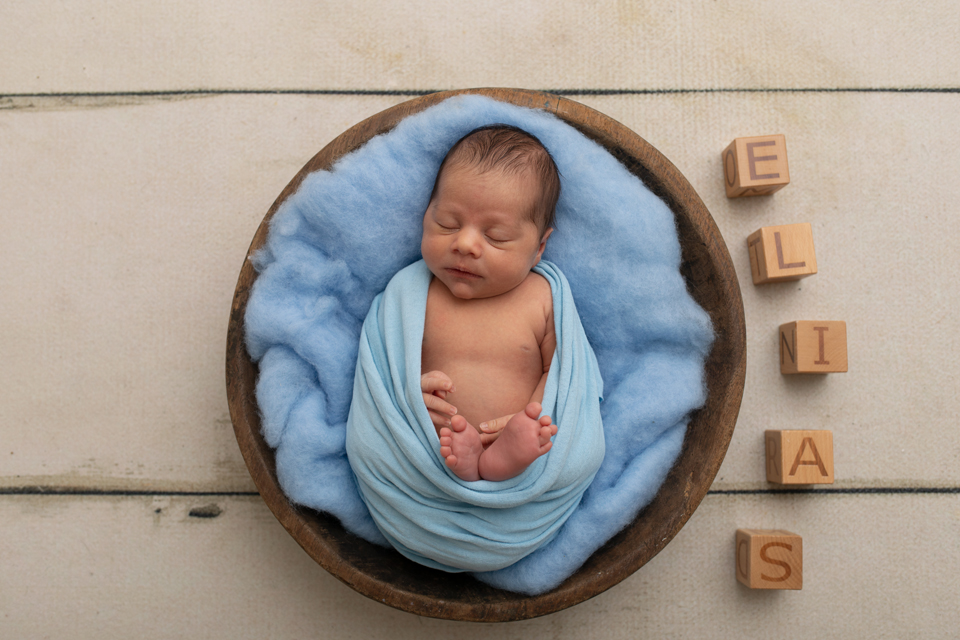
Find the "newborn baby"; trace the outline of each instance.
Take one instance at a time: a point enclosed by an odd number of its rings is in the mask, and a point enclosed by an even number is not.
[[[442,445],[440,451],[448,467],[462,480],[505,480],[516,476],[551,448],[551,437],[558,432],[549,416],[540,416],[545,383],[556,346],[551,287],[545,278],[531,270],[541,259],[551,228],[560,189],[559,173],[549,153],[536,138],[514,127],[498,125],[476,129],[458,142],[442,162],[423,221],[422,256],[433,277],[428,288],[422,348],[421,391]]]
[[[352,397],[345,432],[345,449],[358,492],[380,535],[404,556],[429,567],[447,571],[491,572],[513,565],[555,539],[595,477],[606,453],[600,407],[604,387],[598,363],[580,320],[570,283],[555,264],[543,259],[559,194],[559,174],[551,157],[535,137],[512,127],[498,125],[473,131],[451,148],[442,164],[431,158],[433,191],[426,200],[420,182],[421,258],[402,266],[370,304],[360,332]],[[322,446],[318,443],[301,454],[314,457]]]

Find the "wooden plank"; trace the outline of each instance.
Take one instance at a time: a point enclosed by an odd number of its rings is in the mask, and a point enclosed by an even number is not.
[[[10,278],[0,279],[0,331],[7,335],[0,372],[0,487],[55,486],[147,490],[252,490],[229,423],[223,381],[223,359],[230,300],[249,241],[271,203],[304,163],[332,138],[362,118],[404,99],[396,96],[221,96],[177,101],[146,99],[111,107],[0,110],[0,146],[4,151],[0,246]],[[746,391],[736,432],[714,488],[764,488],[763,432],[770,428],[833,430],[837,453],[836,486],[957,486],[960,472],[951,454],[960,444],[960,433],[941,426],[960,411],[960,398],[942,381],[957,378],[960,293],[952,274],[960,271],[960,257],[946,239],[960,232],[951,204],[960,200],[960,128],[955,96],[940,94],[718,94],[590,97],[581,101],[630,126],[672,160],[697,189],[724,235],[739,275],[748,324],[748,367]],[[848,327],[848,350],[856,371],[824,381],[783,379],[778,371],[777,328],[782,322],[805,317],[844,318]],[[790,137],[791,186],[769,198],[726,199],[719,153],[735,136],[780,130]],[[752,286],[745,238],[758,227],[796,221],[811,221],[817,243],[818,275],[798,282]]]
[[[247,248],[261,218],[284,185],[319,148],[357,118],[389,106],[399,98],[285,98],[279,110],[276,98],[259,96],[148,103],[96,110],[0,111],[0,142],[5,158],[0,245],[11,277],[0,280],[0,326],[9,339],[3,349],[5,365],[0,371],[0,438],[4,448],[1,486],[42,486],[116,489],[249,491],[254,489],[235,440],[226,402],[224,367],[227,323],[233,291]]]
[[[502,637],[505,631],[526,637],[626,639],[677,635],[727,639],[731,628],[742,638],[769,638],[793,627],[815,637],[953,637],[960,621],[956,600],[960,570],[960,545],[956,544],[956,519],[960,497],[955,495],[709,496],[679,536],[644,568],[611,590],[573,608],[542,618],[503,625],[468,624],[415,617],[362,597],[318,567],[288,536],[258,498],[117,496],[111,497],[13,496],[0,497],[0,527],[4,569],[0,587],[0,616],[5,636],[21,638],[186,637],[233,638],[296,637],[351,638],[355,637],[440,638],[456,634],[467,639]],[[784,528],[804,536],[804,590],[784,593],[752,591],[736,582],[733,554],[734,535],[737,527]],[[211,518],[189,517],[189,511],[215,504],[221,514]]]
[[[960,222],[952,212],[960,198],[959,124],[956,95],[806,94],[594,97],[583,101],[628,125],[672,160],[696,188],[719,225],[737,268],[747,321],[748,357],[747,383],[736,430],[714,489],[764,488],[763,434],[766,429],[823,429],[834,431],[837,486],[957,486],[958,472],[952,453],[960,444],[942,424],[951,424],[960,404],[953,385],[942,383],[960,373],[954,354],[960,351],[960,290],[954,276],[960,264],[951,239],[960,236]],[[791,185],[768,198],[725,198],[720,152],[735,137],[782,130],[790,141]],[[780,375],[777,342],[780,323],[805,318],[838,318],[847,321],[849,358],[857,370],[823,380]],[[803,280],[755,287],[752,282],[746,239],[758,227],[801,221],[813,223],[819,273]]]
[[[882,5],[864,1],[839,3],[799,2],[781,6],[753,0],[731,7],[722,3],[696,3],[682,7],[666,0],[651,3],[515,2],[499,0],[484,3],[384,2],[271,2],[255,0],[233,3],[82,1],[7,2],[0,14],[0,57],[4,62],[0,93],[168,91],[206,89],[446,89],[477,86],[626,89],[855,87],[939,87],[960,85],[960,66],[949,63],[960,58],[960,19],[953,0],[934,0],[923,4],[902,0]]]

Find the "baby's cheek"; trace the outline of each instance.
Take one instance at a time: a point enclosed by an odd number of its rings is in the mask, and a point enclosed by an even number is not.
[[[421,253],[423,257],[428,263],[428,265],[435,259],[436,251],[434,245],[427,236],[424,236],[421,243]]]

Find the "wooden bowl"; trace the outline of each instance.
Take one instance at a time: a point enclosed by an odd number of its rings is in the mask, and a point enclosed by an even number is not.
[[[469,621],[513,621],[553,613],[593,597],[625,579],[659,552],[679,531],[703,499],[718,470],[732,436],[741,401],[745,374],[745,329],[740,289],[727,248],[709,212],[684,176],[652,146],[623,125],[583,105],[552,94],[511,89],[478,89],[430,94],[396,105],[352,127],[321,150],[289,183],[266,214],[251,243],[248,257],[265,243],[269,220],[309,173],[331,167],[337,159],[395,126],[400,120],[459,93],[479,93],[507,103],[549,111],[604,147],[668,204],[676,216],[683,259],[681,270],[691,294],[712,318],[717,337],[705,369],[709,393],[706,405],[692,416],[680,455],[656,497],[628,527],[612,538],[558,588],[538,596],[527,596],[490,587],[465,574],[450,574],[420,566],[392,550],[375,546],[348,533],[333,516],[292,504],[280,489],[276,475],[274,451],[264,443],[254,391],[258,370],[244,349],[244,314],[250,290],[257,275],[249,260],[244,261],[234,295],[227,340],[226,379],[231,416],[240,448],[260,494],[279,521],[312,558],[337,578],[367,597],[417,615]]]

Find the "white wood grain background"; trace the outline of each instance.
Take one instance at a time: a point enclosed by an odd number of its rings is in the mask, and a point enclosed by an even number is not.
[[[954,638],[960,625],[960,445],[958,382],[960,187],[960,12],[952,0],[876,2],[573,2],[237,2],[225,3],[14,0],[0,6],[0,408],[0,638],[225,637],[522,637],[526,638],[767,637],[795,630],[804,637]],[[637,574],[591,601],[539,620],[489,626],[420,619],[365,599],[327,574],[297,547],[258,498],[233,438],[223,384],[225,333],[233,287],[254,229],[281,189],[311,156],[345,128],[415,93],[470,86],[513,86],[562,92],[632,127],[673,161],[697,189],[724,234],[741,278],[748,332],[747,386],[736,433],[712,492],[674,542]],[[831,429],[835,435],[837,483],[831,490],[792,495],[773,494],[764,480],[762,434],[765,428]],[[750,592],[733,578],[733,534],[737,527],[787,528],[804,536],[804,588],[800,593]],[[719,153],[734,137],[777,132],[787,136],[792,184],[771,198],[726,200]],[[777,373],[776,327],[793,319],[843,319],[849,324],[850,372],[796,380]],[[761,225],[812,222],[821,273],[797,283],[753,287],[744,238]],[[190,509],[210,504],[221,510],[215,518],[190,517]]]

